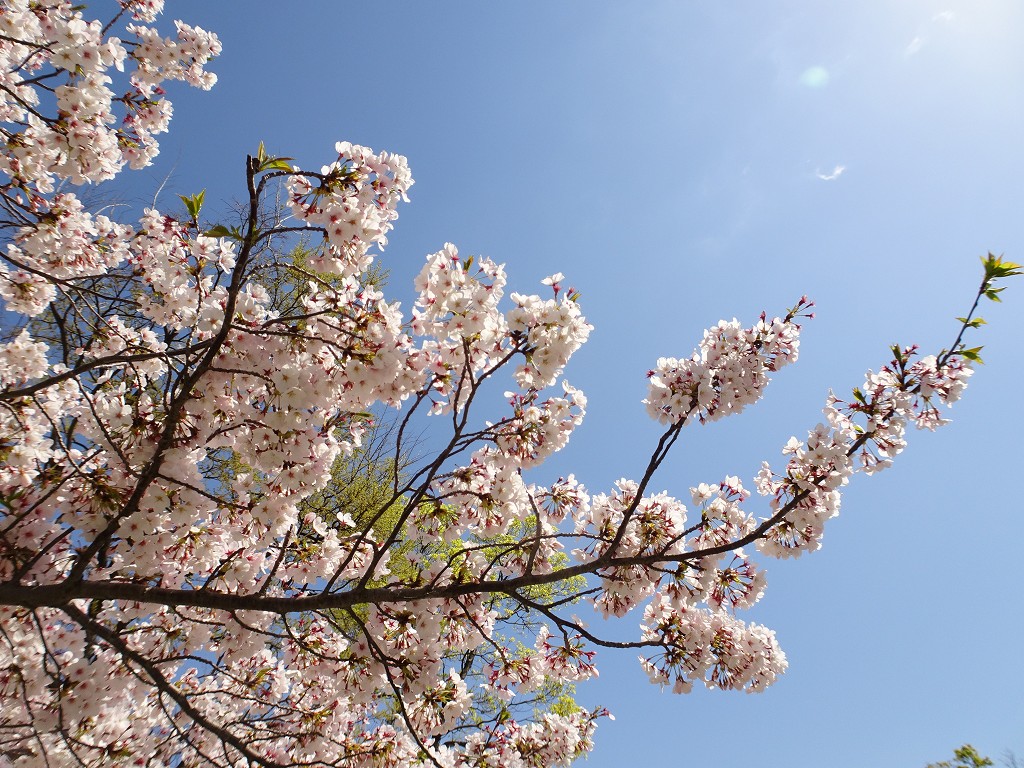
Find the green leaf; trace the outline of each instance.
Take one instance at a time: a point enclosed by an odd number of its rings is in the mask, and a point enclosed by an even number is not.
[[[960,350],[958,354],[966,359],[979,364],[983,364],[983,361],[979,354],[980,350],[984,347],[979,346],[974,348],[965,348]]]
[[[983,291],[985,297],[993,301],[997,302],[1001,302],[1001,299],[997,296],[1006,288],[988,288]]]
[[[981,257],[984,266],[986,281],[994,279],[1012,276],[1021,274],[1024,269],[1022,265],[1007,261],[1000,256],[996,256],[990,252],[985,257]]]
[[[241,241],[243,238],[241,232],[236,228],[232,228],[230,229],[222,225],[217,225],[202,233],[206,236],[211,237],[225,237]]]
[[[279,170],[289,172],[293,170],[293,169],[289,162],[294,158],[274,157],[276,158],[269,158],[259,166],[259,172],[264,172],[274,170]]]
[[[980,317],[972,319],[965,317],[957,317],[956,319],[967,327],[973,328],[977,328],[982,325],[987,324],[985,320]]]
[[[205,189],[195,195],[189,196],[179,195],[187,210],[192,221],[196,221],[203,204],[205,196]]]
[[[271,156],[267,154],[264,143],[261,141],[258,148],[255,160],[256,173],[260,173],[274,170],[285,171],[289,172],[293,170],[289,162],[294,158]]]

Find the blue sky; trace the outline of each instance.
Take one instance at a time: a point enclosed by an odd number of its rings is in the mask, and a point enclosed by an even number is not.
[[[981,275],[977,256],[990,250],[1024,262],[1024,48],[1024,5],[1012,0],[863,0],[857,3],[644,1],[287,3],[178,0],[167,14],[219,32],[226,51],[213,67],[221,81],[211,93],[172,92],[176,114],[157,165],[136,175],[123,194],[148,202],[165,180],[159,203],[173,209],[177,194],[207,189],[207,202],[242,197],[243,157],[260,142],[310,168],[328,162],[339,139],[406,154],[417,180],[385,253],[391,292],[408,306],[422,257],[449,242],[507,264],[512,290],[537,292],[540,278],[560,270],[582,293],[583,308],[596,329],[566,375],[591,398],[588,418],[569,448],[542,469],[538,482],[573,471],[594,493],[641,472],[658,432],[643,410],[644,374],[659,356],[688,356],[705,328],[719,319],[781,313],[805,292],[818,302],[818,318],[806,327],[800,364],[782,371],[761,404],[739,417],[689,432],[654,483],[682,497],[690,486],[735,474],[747,479],[789,439],[815,425],[829,387],[841,395],[884,362],[888,344],[916,342],[934,350],[950,343]],[[975,336],[986,360],[945,430],[917,435],[891,471],[853,483],[819,553],[768,566],[768,592],[752,617],[776,629],[792,666],[774,689],[758,696],[702,691],[679,697],[653,689],[630,654],[600,653],[601,678],[580,688],[582,701],[607,705],[618,718],[601,726],[590,768],[635,764],[859,768],[925,765],[968,741],[995,757],[1008,748],[1024,754],[1024,615],[1020,590],[1024,517],[1019,493],[1024,280],[982,312],[990,324]],[[633,634],[637,619],[607,631]]]

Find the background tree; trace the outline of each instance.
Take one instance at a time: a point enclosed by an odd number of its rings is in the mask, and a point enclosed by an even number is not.
[[[969,744],[966,744],[954,751],[954,760],[935,763],[930,763],[927,768],[981,768],[994,765],[993,761],[990,758],[981,756],[974,747]]]

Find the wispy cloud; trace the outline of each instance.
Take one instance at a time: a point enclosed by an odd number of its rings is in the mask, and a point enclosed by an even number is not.
[[[816,177],[824,181],[832,181],[837,179],[846,171],[846,166],[842,165],[836,165],[830,173],[824,173],[819,170],[815,172]]]
[[[928,34],[923,29],[921,34],[915,36],[906,47],[903,54],[908,58],[915,55],[924,47],[928,40]],[[955,17],[954,12],[950,10],[946,10],[936,14],[931,19],[931,24],[951,24]],[[924,27],[930,27],[931,25],[925,23]]]

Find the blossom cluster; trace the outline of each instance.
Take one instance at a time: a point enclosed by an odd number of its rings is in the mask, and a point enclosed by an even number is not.
[[[423,348],[435,357],[433,365],[435,395],[443,397],[435,402],[435,413],[460,408],[474,388],[474,378],[481,372],[501,362],[511,353],[519,353],[524,360],[514,371],[515,382],[526,391],[538,391],[554,384],[572,354],[585,343],[591,330],[572,294],[547,299],[514,293],[510,297],[516,306],[506,316],[499,307],[507,280],[504,267],[485,257],[461,259],[455,246],[448,242],[443,250],[430,256],[416,280],[416,287],[419,292],[411,323],[413,333],[433,338]],[[551,277],[542,282],[551,285]]]
[[[128,254],[127,243],[132,233],[131,229],[114,222],[102,214],[94,215],[87,211],[79,199],[72,193],[62,193],[50,198],[46,207],[46,215],[36,226],[23,229],[7,247],[6,264],[0,264],[0,295],[9,311],[29,316],[37,316],[54,300],[56,293],[55,281],[79,279],[100,275],[120,265]]]
[[[8,177],[7,188],[22,190],[16,201],[34,208],[44,202],[37,196],[51,192],[57,179],[81,183],[111,179],[126,163],[133,168],[145,167],[158,152],[157,135],[166,132],[171,114],[171,104],[163,96],[159,85],[168,80],[183,80],[207,90],[217,81],[205,68],[208,61],[220,53],[220,43],[215,34],[178,22],[176,38],[161,37],[155,29],[135,23],[125,30],[136,39],[106,37],[100,20],[85,21],[80,8],[65,0],[12,0],[0,10],[0,122],[7,140],[0,154],[0,171]],[[125,2],[139,20],[154,19],[159,4]],[[111,70],[124,73],[126,64],[136,66],[120,95],[114,92]],[[57,77],[52,101],[40,97],[39,78]]]
[[[289,204],[294,215],[309,225],[321,228],[327,238],[327,248],[311,260],[310,267],[319,272],[347,276],[356,276],[366,271],[373,258],[367,253],[373,245],[384,246],[387,242],[386,235],[397,215],[395,207],[402,200],[408,201],[407,190],[414,183],[404,156],[387,153],[374,154],[370,148],[339,141],[335,147],[339,158],[331,164],[323,167],[319,175],[303,174],[289,177]]]
[[[768,319],[763,315],[758,324],[744,329],[737,320],[725,321],[706,331],[700,346],[689,359],[660,358],[655,369],[649,371],[649,393],[645,402],[649,414],[663,423],[684,423],[696,419],[702,423],[719,419],[729,414],[738,413],[760,398],[769,379],[767,375],[794,361],[798,358],[800,325],[794,321],[813,305],[804,296],[785,318]]]

